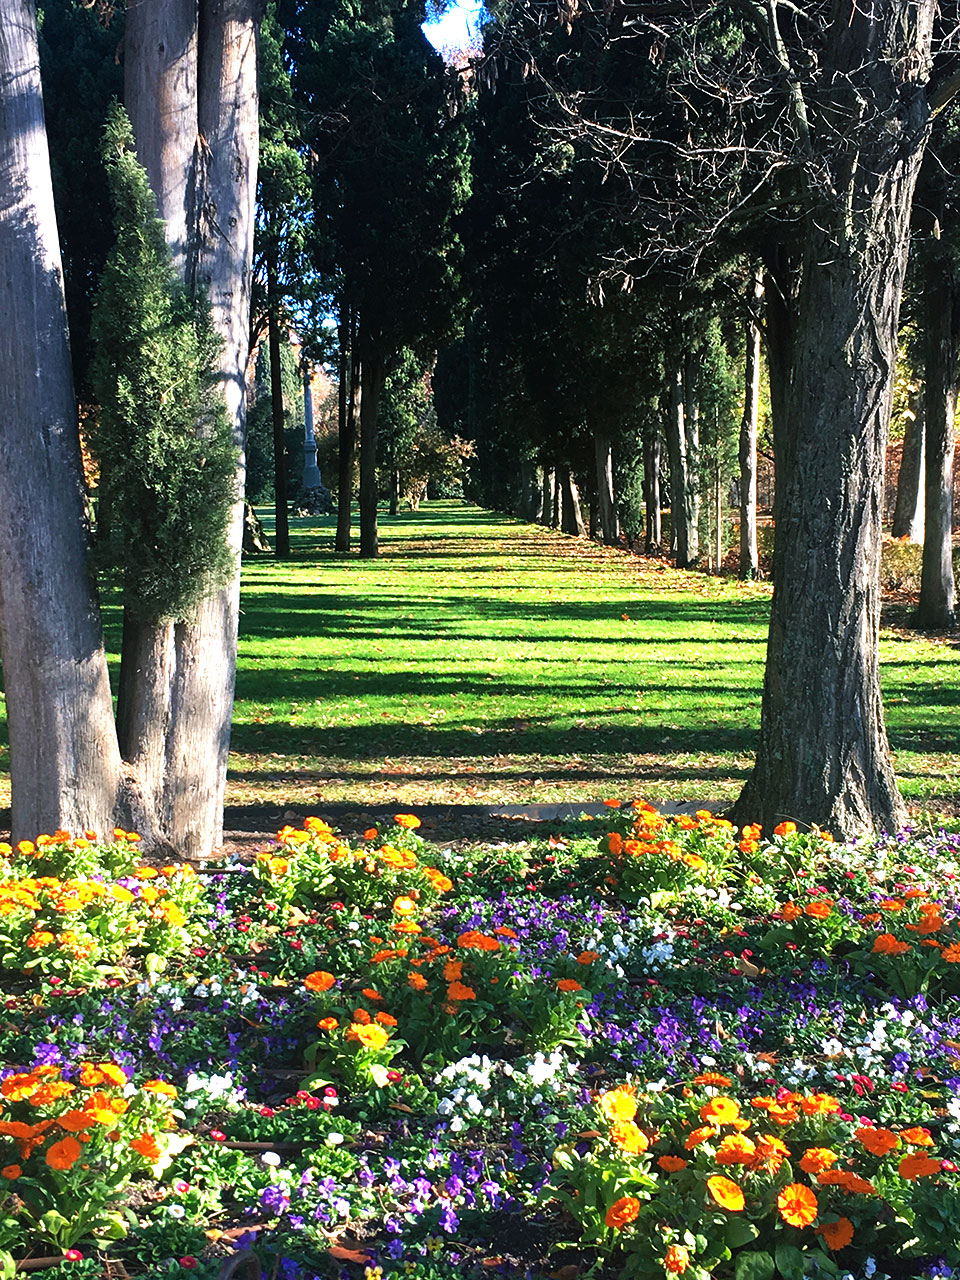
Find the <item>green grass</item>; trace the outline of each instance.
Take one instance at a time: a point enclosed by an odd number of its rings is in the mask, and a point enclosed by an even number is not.
[[[229,804],[267,803],[304,809],[328,804],[400,804],[588,801],[623,794],[720,802],[734,798],[750,768],[759,715],[769,587],[682,572],[457,503],[431,503],[420,511],[381,521],[382,556],[373,562],[333,554],[333,520],[293,521],[294,560],[280,565],[268,557],[246,562]],[[947,641],[888,631],[883,639],[883,667],[889,731],[905,796],[917,806],[952,807],[960,789],[960,649]]]

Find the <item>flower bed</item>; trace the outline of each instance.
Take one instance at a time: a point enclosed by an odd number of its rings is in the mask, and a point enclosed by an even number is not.
[[[317,818],[283,832],[249,867],[149,866],[132,833],[72,838],[62,831],[0,851],[0,951],[4,1012],[0,1024],[0,1259],[9,1275],[17,1261],[56,1253],[64,1274],[99,1276],[110,1258],[134,1275],[214,1274],[232,1249],[253,1247],[273,1278],[494,1275],[687,1277],[692,1280],[947,1276],[960,1262],[960,928],[958,921],[960,838],[910,833],[845,847],[816,832],[737,830],[705,813],[677,819],[611,802],[609,821],[584,821],[541,841],[457,852],[429,849],[410,814],[350,845]]]

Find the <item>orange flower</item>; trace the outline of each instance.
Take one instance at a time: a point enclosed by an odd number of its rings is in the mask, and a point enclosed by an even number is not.
[[[45,1158],[47,1164],[50,1168],[58,1170],[69,1170],[81,1156],[82,1152],[81,1144],[74,1137],[68,1136],[53,1144],[47,1151]]]
[[[791,922],[799,917],[802,913],[802,909],[795,903],[791,901],[784,904],[780,913],[783,919],[788,922]]]
[[[608,1227],[618,1230],[636,1220],[640,1211],[640,1202],[636,1197],[627,1196],[619,1199],[610,1206],[605,1215],[605,1223]]]
[[[421,820],[414,815],[410,814],[399,814],[394,816],[394,820],[395,824],[405,829],[414,830],[421,826]]]
[[[660,1168],[668,1173],[678,1172],[687,1167],[688,1162],[681,1157],[673,1155],[664,1155],[659,1157],[657,1162]]]
[[[163,1080],[155,1079],[146,1082],[141,1086],[143,1090],[155,1093],[159,1095],[171,1098],[175,1098],[179,1095],[176,1087]]]
[[[614,1121],[610,1130],[610,1139],[613,1144],[630,1154],[636,1155],[641,1154],[649,1148],[649,1141],[647,1137],[631,1119],[622,1121]]]
[[[0,1177],[10,1181],[15,1180],[21,1176],[22,1172],[21,1166],[17,1164],[11,1164],[0,1170]]]
[[[41,1086],[41,1078],[34,1072],[27,1073],[15,1073],[7,1077],[0,1085],[0,1094],[12,1101],[19,1101],[30,1098]]]
[[[885,932],[877,935],[872,948],[872,953],[877,954],[899,955],[910,950],[910,944],[899,940],[892,934]]]
[[[486,951],[498,951],[501,945],[497,939],[489,936],[477,930],[470,930],[458,936],[457,945],[463,949],[476,949]]]
[[[824,919],[830,915],[832,910],[832,903],[828,900],[822,900],[813,902],[807,904],[804,909],[805,914],[811,918]]]
[[[799,1098],[800,1106],[805,1115],[811,1116],[816,1115],[826,1115],[835,1113],[840,1110],[839,1101],[831,1095],[819,1092]]]
[[[411,897],[405,895],[396,897],[393,903],[393,910],[396,914],[403,915],[409,915],[415,913],[418,909],[417,904]]]
[[[161,1154],[161,1150],[154,1136],[144,1130],[140,1137],[130,1142],[130,1147],[150,1163],[156,1161]]]
[[[398,1020],[392,1015],[384,1011],[376,1013],[375,1021],[384,1026],[388,1026],[393,1027],[398,1025]]]
[[[667,1249],[663,1261],[664,1268],[667,1272],[678,1275],[683,1274],[689,1265],[690,1257],[688,1250],[683,1245],[671,1244]]]
[[[942,949],[942,958],[948,963],[960,963],[960,943],[954,943]]]
[[[429,879],[435,890],[439,893],[445,893],[450,891],[453,886],[453,882],[445,875],[436,869],[431,867],[423,867],[423,874]]]
[[[368,1011],[362,1008],[358,1008],[354,1010],[352,1015],[353,1021],[362,1025],[367,1025],[372,1021],[372,1017]]]
[[[774,828],[774,835],[781,836],[787,836],[797,833],[797,827],[795,823],[791,821],[783,821]]]
[[[517,939],[518,935],[514,930],[507,926],[502,925],[494,928],[494,934],[511,939]]]
[[[346,1040],[360,1043],[363,1047],[371,1049],[380,1049],[387,1043],[389,1036],[382,1026],[374,1023],[366,1024],[354,1022],[348,1029],[345,1035]]]
[[[852,1222],[847,1217],[840,1217],[835,1221],[822,1224],[816,1228],[817,1233],[823,1238],[824,1242],[830,1250],[838,1250],[844,1248],[851,1243],[854,1233]]]
[[[449,960],[445,962],[443,973],[444,981],[451,982],[462,979],[462,970],[463,962],[458,960]]]
[[[784,1187],[777,1199],[778,1210],[784,1221],[795,1227],[807,1227],[815,1221],[818,1211],[818,1200],[812,1190],[803,1184],[791,1183]]]
[[[720,1124],[731,1124],[740,1117],[740,1106],[734,1099],[720,1095],[711,1099],[700,1108],[700,1117],[705,1123]]]
[[[583,965],[588,965],[593,963],[599,956],[598,952],[591,950],[584,950],[576,958],[576,963]]]
[[[328,1016],[320,1020],[317,1025],[320,1030],[331,1031],[335,1029],[340,1025],[336,1017]]]
[[[842,1170],[828,1170],[818,1175],[818,1183],[822,1186],[839,1186],[845,1191],[852,1193],[873,1194],[875,1190],[871,1183],[850,1171]]]
[[[414,991],[422,991],[426,989],[428,985],[427,980],[420,974],[412,970],[408,975],[408,984]]]
[[[803,1171],[815,1176],[829,1169],[839,1158],[838,1154],[829,1149],[820,1147],[807,1148],[798,1164]]]
[[[615,1089],[604,1092],[597,1099],[597,1104],[601,1112],[609,1122],[626,1121],[632,1121],[636,1115],[637,1103],[634,1090],[629,1085],[619,1085]]]
[[[371,841],[376,839],[378,835],[378,829],[375,827],[370,827],[363,832],[363,838],[366,840]]]
[[[694,1129],[687,1137],[684,1144],[687,1150],[692,1150],[697,1146],[711,1138],[717,1136],[718,1130],[708,1125]]]
[[[752,1167],[773,1174],[777,1172],[785,1159],[790,1155],[789,1148],[778,1138],[773,1135],[766,1134],[755,1137],[756,1154]]]
[[[309,990],[320,993],[327,991],[334,986],[336,981],[335,976],[325,971],[314,971],[306,976],[303,980],[304,986]]]
[[[728,1077],[715,1072],[707,1072],[694,1077],[692,1083],[695,1085],[702,1085],[723,1088],[729,1088],[732,1084],[732,1079]]]
[[[922,1177],[930,1176],[940,1172],[941,1165],[939,1160],[931,1158],[923,1152],[914,1152],[903,1157],[900,1162],[898,1168],[900,1176],[907,1180],[912,1181]]]
[[[744,1164],[751,1164],[756,1154],[756,1144],[749,1138],[742,1134],[736,1133],[725,1137],[716,1152],[716,1159],[718,1163],[723,1165]]]
[[[883,1157],[898,1146],[900,1139],[889,1129],[865,1126],[855,1129],[855,1136],[870,1153],[878,1157]]]
[[[715,1202],[721,1207],[729,1211],[742,1211],[745,1205],[745,1200],[743,1192],[739,1185],[722,1175],[712,1175],[706,1182],[707,1190]]]
[[[363,988],[361,994],[366,998],[374,1002],[382,1002],[383,998],[374,988]]]
[[[470,987],[459,981],[454,981],[448,987],[447,993],[448,999],[454,1002],[476,1000],[476,992]]]
[[[933,1138],[928,1130],[920,1126],[916,1126],[901,1131],[900,1138],[909,1145],[927,1147],[933,1146]]]
[[[583,991],[582,985],[574,979],[570,978],[564,978],[557,981],[557,989],[562,992],[568,992]]]

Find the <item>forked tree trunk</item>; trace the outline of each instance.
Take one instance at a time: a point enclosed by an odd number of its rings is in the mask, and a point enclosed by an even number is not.
[[[377,470],[378,427],[379,405],[386,378],[385,360],[375,339],[363,330],[363,320],[361,315],[360,348],[361,377],[360,434],[360,492],[359,496],[360,554],[362,558],[375,558],[379,552],[379,541],[377,515],[378,497]]]
[[[644,430],[643,451],[644,477],[643,486],[645,509],[645,539],[644,548],[646,556],[659,554],[662,541],[660,482],[661,440],[659,426],[652,415]]]
[[[759,565],[757,534],[757,448],[759,415],[761,334],[758,320],[752,316],[746,327],[745,344],[744,406],[739,435],[740,507],[739,578],[752,579],[758,577]],[[751,302],[754,308],[758,308],[763,290],[761,277],[757,274],[754,279]]]
[[[28,0],[6,0],[0,8],[0,292],[5,320],[0,329],[0,638],[11,751],[12,822],[15,841],[58,829],[112,831],[116,818],[121,772],[98,603],[88,563],[85,500],[58,243],[40,86],[35,5]]]
[[[138,154],[150,177],[172,246],[189,284],[206,292],[215,328],[223,340],[218,372],[234,430],[237,453],[236,493],[229,534],[236,566],[231,583],[204,601],[190,623],[140,625],[122,681],[124,754],[147,781],[160,837],[185,856],[202,857],[220,842],[234,687],[239,599],[239,552],[242,540],[246,367],[247,363],[258,130],[256,33],[262,5],[256,0],[206,0],[200,8],[200,30],[193,5],[182,0],[141,0],[127,15],[126,96],[137,139]]]
[[[907,538],[910,542],[922,544],[924,539],[925,509],[925,397],[922,393],[911,397],[910,412],[905,427],[900,466],[897,480],[896,501],[892,525],[892,535],[896,538]]]
[[[620,532],[614,487],[612,446],[609,438],[601,433],[594,432],[597,491],[597,505],[600,536],[606,545],[615,546],[619,544]]]
[[[899,2],[856,11],[833,31],[821,62],[824,84],[830,86],[828,146],[841,136],[846,144],[834,177],[839,193],[807,219],[795,327],[790,350],[770,366],[789,371],[789,395],[779,386],[773,405],[785,415],[777,433],[777,513],[773,595],[757,762],[733,812],[738,821],[759,820],[769,830],[783,819],[819,824],[846,838],[881,827],[893,831],[906,815],[892,770],[884,724],[878,667],[879,583],[884,466],[897,347],[898,317],[913,191],[926,140],[928,112],[922,89],[908,80],[926,69],[934,4]]]
[[[915,626],[925,629],[949,629],[955,625],[955,587],[952,558],[952,493],[955,440],[954,427],[960,371],[960,284],[948,261],[936,260],[929,264],[924,295],[926,311],[925,441],[926,445],[925,516],[921,586]]]

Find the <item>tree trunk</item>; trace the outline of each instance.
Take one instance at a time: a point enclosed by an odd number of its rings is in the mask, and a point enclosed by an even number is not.
[[[960,369],[960,282],[946,259],[929,262],[924,293],[926,313],[925,440],[926,465],[925,484],[925,522],[921,586],[915,624],[918,628],[939,630],[952,628],[955,624],[955,588],[952,558],[952,496],[954,449],[954,425]]]
[[[909,7],[905,1],[857,11],[834,29],[821,61],[824,85],[831,86],[829,138],[844,137],[847,145],[837,163],[837,196],[807,218],[795,326],[783,366],[789,369],[788,396],[779,385],[773,407],[785,415],[776,434],[777,495],[774,583],[757,762],[733,812],[738,821],[760,820],[769,831],[783,819],[823,826],[846,838],[881,827],[894,831],[905,816],[891,765],[884,724],[878,665],[883,476],[912,195],[926,139],[928,112],[922,90],[906,77],[922,74],[928,60],[932,4]]]
[[[146,797],[154,804],[159,827],[171,845],[187,857],[205,857],[220,841],[234,686],[239,599],[239,568],[243,526],[243,452],[258,129],[256,32],[261,10],[260,0],[204,0],[199,16],[185,0],[142,0],[128,13],[125,70],[127,103],[136,132],[138,152],[158,199],[170,244],[183,263],[187,283],[203,290],[210,302],[213,325],[223,340],[218,371],[237,446],[237,485],[229,536],[236,562],[235,576],[225,588],[203,601],[194,620],[175,624],[171,640],[168,624],[158,624],[154,636],[139,635],[127,672],[143,687],[126,691],[125,736],[127,751],[146,779],[162,779],[162,791]]]
[[[687,496],[690,486],[687,451],[688,435],[685,424],[685,386],[682,360],[674,367],[671,378],[670,408],[666,420],[666,433],[670,471],[672,537],[671,548],[675,553],[677,567],[687,567],[691,562],[691,546],[695,544],[695,534],[691,534]]]
[[[389,513],[392,516],[397,516],[399,512],[400,492],[400,473],[397,469],[391,468],[391,479]]]
[[[0,288],[5,322],[0,328],[0,570],[0,640],[11,752],[12,820],[14,841],[57,829],[110,831],[115,824],[121,772],[97,597],[88,565],[85,497],[56,226],[39,75],[35,6],[27,0],[9,0],[0,7]]]
[[[364,330],[361,316],[360,343],[361,381],[360,429],[360,489],[359,506],[360,528],[360,555],[364,558],[375,558],[379,552],[377,515],[378,497],[377,469],[378,427],[379,404],[386,377],[385,360],[374,337]]]
[[[290,550],[284,409],[283,402],[277,266],[274,256],[270,252],[267,263],[267,283],[268,325],[271,380],[271,399],[273,434],[275,510],[275,557],[280,560],[290,559]]]
[[[597,478],[597,504],[600,535],[606,545],[615,546],[619,544],[620,532],[614,489],[612,445],[609,438],[600,433],[594,432],[594,443]]]
[[[556,473],[554,467],[544,467],[542,474],[542,492],[541,513],[539,517],[539,522],[548,527],[555,527],[554,515],[557,489],[556,480]]]
[[[892,535],[896,538],[906,538],[913,543],[922,544],[924,540],[925,510],[925,423],[924,394],[912,396],[904,434],[900,466],[897,481],[896,502],[892,525]]]
[[[757,448],[759,413],[761,338],[759,322],[752,316],[746,327],[745,346],[744,406],[739,435],[740,511],[739,575],[740,579],[753,579],[759,575],[759,563],[757,535]],[[758,309],[763,292],[762,279],[758,272],[754,279],[751,304]]]
[[[517,515],[522,519],[532,523],[539,521],[543,506],[543,480],[539,469],[532,460],[523,460],[520,464],[520,491]]]
[[[685,439],[685,467],[683,475],[683,490],[684,520],[687,540],[686,555],[682,563],[678,560],[678,567],[691,567],[699,561],[700,478],[700,450],[699,427],[700,407],[699,384],[699,358],[693,351],[688,351],[684,364],[684,400],[683,427]]]
[[[644,428],[643,449],[644,481],[643,486],[645,509],[645,537],[644,552],[649,556],[659,554],[662,541],[660,485],[661,441],[659,426],[652,414]]]
[[[569,467],[564,466],[559,469],[559,483],[558,487],[561,508],[560,527],[563,533],[573,536],[581,537],[586,533],[580,503],[578,488]]]
[[[356,412],[357,372],[353,336],[353,325],[350,308],[345,307],[341,315],[339,327],[340,355],[340,380],[338,402],[339,413],[338,426],[338,481],[337,526],[335,548],[339,554],[349,554],[351,537],[351,513],[357,434]]]

